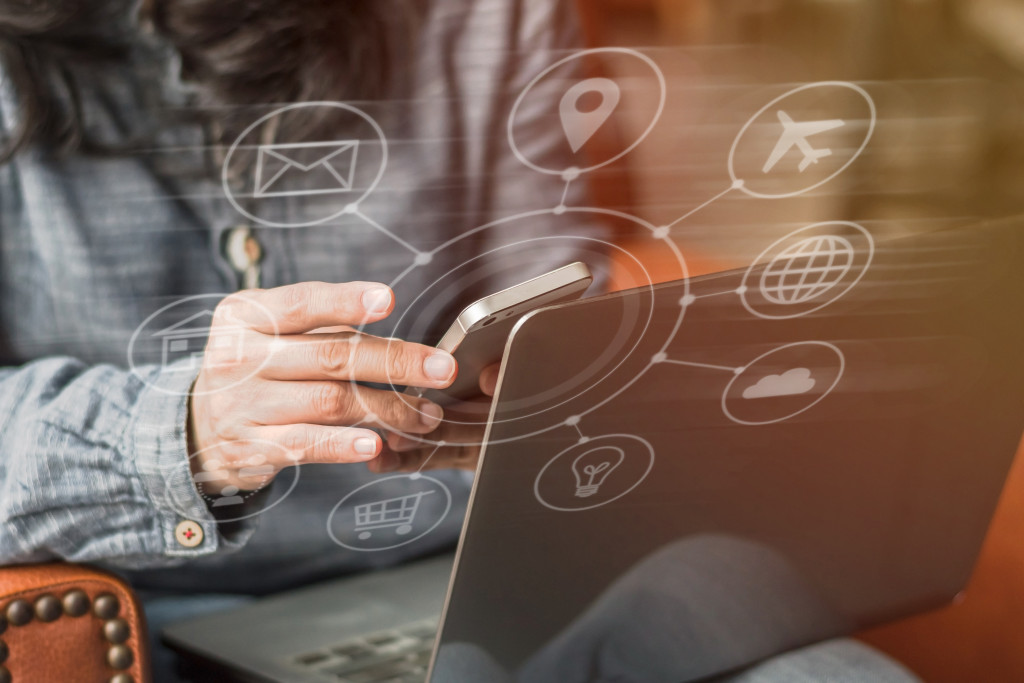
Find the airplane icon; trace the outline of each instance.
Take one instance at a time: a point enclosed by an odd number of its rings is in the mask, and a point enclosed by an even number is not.
[[[763,174],[771,171],[787,152],[796,145],[805,157],[799,164],[799,171],[803,172],[811,164],[817,164],[820,159],[832,154],[832,150],[828,148],[814,149],[807,140],[808,137],[843,126],[846,122],[838,119],[797,123],[784,111],[780,110],[776,113],[783,126],[783,131],[779,140],[762,169]]]

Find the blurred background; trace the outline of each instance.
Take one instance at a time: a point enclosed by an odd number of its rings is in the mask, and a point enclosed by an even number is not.
[[[698,211],[672,232],[687,258],[692,274],[745,265],[767,243],[798,225],[827,220],[854,220],[870,226],[875,235],[896,235],[1024,212],[1024,0],[578,0],[589,46],[638,46],[664,70],[668,87],[666,110],[648,138],[620,162],[592,175],[597,203],[633,213],[659,226],[671,222],[728,188],[727,154],[740,126],[770,99],[803,82],[830,80],[857,81],[872,93],[879,111],[878,127],[865,154],[840,177],[811,192],[789,199],[761,200],[734,192]],[[971,584],[955,605],[862,634],[863,638],[903,661],[928,682],[1024,681],[1024,456],[1019,454]],[[655,278],[671,278],[671,264],[645,234],[624,235],[629,252],[640,255]],[[642,133],[647,121],[619,121],[621,139],[632,140]]]

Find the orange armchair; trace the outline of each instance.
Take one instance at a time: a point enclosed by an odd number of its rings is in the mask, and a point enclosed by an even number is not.
[[[127,585],[114,576],[87,566],[55,563],[0,568],[0,683],[145,683],[151,679],[144,616],[136,598]]]

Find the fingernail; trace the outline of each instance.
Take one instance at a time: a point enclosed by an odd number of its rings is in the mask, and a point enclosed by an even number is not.
[[[454,374],[456,368],[454,358],[446,353],[440,352],[432,355],[425,360],[423,365],[425,374],[432,379],[439,381],[445,381],[450,379]]]
[[[364,455],[374,455],[377,451],[377,442],[375,439],[367,437],[359,437],[353,441],[354,450],[359,454]]]
[[[425,403],[420,406],[420,420],[422,425],[430,429],[436,428],[442,421],[444,413],[442,408],[436,404],[432,403]]]
[[[383,313],[387,311],[391,305],[392,297],[390,290],[384,287],[375,287],[365,291],[361,297],[361,302],[365,309],[369,313]]]

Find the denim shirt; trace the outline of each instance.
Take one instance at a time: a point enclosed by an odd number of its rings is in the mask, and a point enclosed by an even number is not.
[[[209,147],[200,125],[179,122],[158,128],[147,147],[119,154],[55,156],[29,148],[0,171],[0,564],[62,560],[99,562],[132,572],[138,585],[176,590],[266,590],[350,570],[392,563],[451,544],[461,527],[469,479],[454,471],[435,474],[453,493],[452,509],[441,526],[420,540],[389,552],[354,553],[330,541],[326,524],[332,506],[373,477],[363,465],[312,465],[281,472],[267,497],[278,501],[239,523],[219,525],[190,477],[186,440],[187,394],[196,374],[187,359],[168,364],[155,357],[128,363],[132,334],[162,307],[194,295],[228,293],[242,286],[224,248],[226,231],[246,223],[262,246],[261,286],[267,288],[302,281],[396,281],[397,316],[440,275],[503,244],[569,232],[599,238],[604,228],[586,221],[557,220],[550,212],[503,224],[501,230],[483,230],[438,252],[429,264],[410,269],[413,248],[431,249],[498,218],[557,206],[567,187],[558,176],[537,173],[514,158],[505,131],[514,100],[533,77],[572,48],[576,33],[566,3],[506,0],[446,0],[430,8],[408,92],[387,101],[352,103],[379,123],[389,143],[389,159],[377,188],[360,203],[360,215],[346,214],[303,228],[268,227],[246,219],[228,200],[219,174],[206,172]],[[175,55],[140,29],[134,56],[123,68],[71,66],[92,132],[113,139],[189,104],[188,91],[174,79]],[[492,277],[477,281],[463,296],[478,295],[577,259],[579,246],[555,241],[527,265],[502,269],[498,250]],[[531,129],[526,154],[564,168],[565,136],[546,110],[519,112]],[[317,199],[288,201],[280,222],[302,223],[324,205]],[[18,119],[9,81],[0,75],[0,123],[9,131]],[[175,539],[179,523],[197,522],[205,538],[190,548]],[[159,79],[162,111],[154,112],[144,92]],[[582,181],[568,190],[565,203],[585,204]],[[251,106],[253,121],[275,108]],[[393,495],[401,495],[404,484],[396,479]]]

